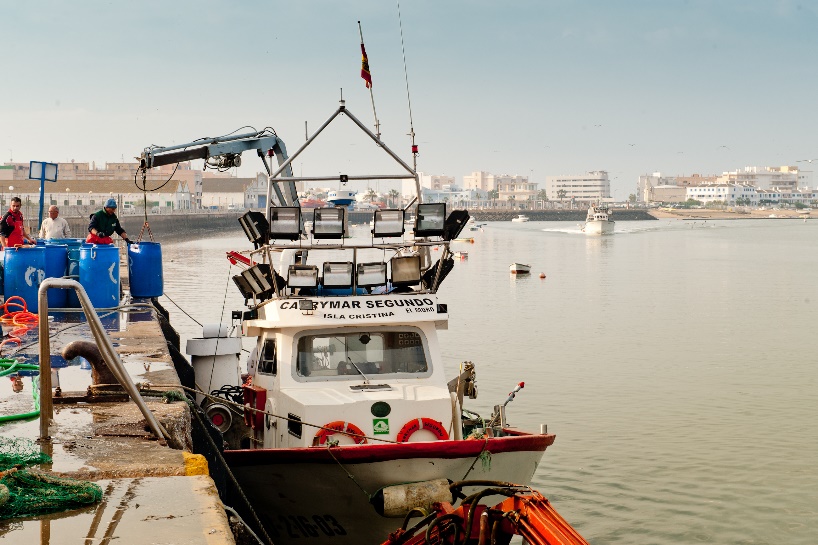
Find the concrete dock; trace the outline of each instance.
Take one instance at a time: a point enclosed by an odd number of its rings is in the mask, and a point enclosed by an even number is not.
[[[160,312],[144,299],[139,307],[109,313],[102,318],[105,328],[131,379],[144,393],[146,404],[173,439],[157,441],[136,405],[120,391],[111,394],[90,389],[91,373],[87,367],[65,361],[59,354],[67,344],[76,340],[93,340],[81,312],[54,314],[50,326],[53,387],[59,386],[59,395],[54,397],[54,419],[49,431],[51,440],[39,443],[41,450],[53,458],[53,464],[33,467],[60,476],[96,482],[103,490],[102,502],[86,508],[23,520],[15,519],[0,520],[0,542],[53,544],[104,543],[117,539],[119,543],[138,544],[178,543],[219,545],[235,543],[225,511],[203,456],[192,454],[191,412],[181,395],[180,381],[160,321]],[[36,377],[23,376],[15,381],[0,380],[0,416],[32,410],[32,390]],[[39,418],[0,424],[0,436],[37,440],[40,434]],[[22,337],[23,345],[18,354],[4,346],[3,355],[31,363],[37,361],[37,328]],[[175,391],[176,397],[156,395],[160,392]],[[172,449],[167,443],[183,447]]]

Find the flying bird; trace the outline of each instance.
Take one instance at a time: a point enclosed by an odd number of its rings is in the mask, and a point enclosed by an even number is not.
[[[729,147],[725,145],[722,145],[718,147],[720,148],[724,148],[729,150],[730,149]]]
[[[795,162],[806,162],[811,163],[815,161],[818,161],[818,159],[807,159],[803,160],[798,160]]]

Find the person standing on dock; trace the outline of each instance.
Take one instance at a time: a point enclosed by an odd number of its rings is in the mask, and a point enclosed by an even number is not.
[[[127,234],[120,224],[115,212],[117,204],[115,199],[109,198],[106,202],[102,210],[98,211],[90,216],[90,221],[88,229],[89,233],[86,239],[86,243],[97,244],[112,244],[112,239],[111,237],[115,231],[126,243],[131,244],[131,240],[127,236]]]
[[[67,221],[63,218],[59,217],[59,210],[57,206],[51,205],[48,210],[49,217],[43,221],[39,234],[39,238],[44,239],[64,239],[71,238],[71,232]]]
[[[27,240],[32,246],[37,242],[27,232],[24,223],[24,218],[20,211],[21,207],[21,198],[12,196],[10,209],[5,213],[0,221],[0,242],[3,248],[25,245]]]

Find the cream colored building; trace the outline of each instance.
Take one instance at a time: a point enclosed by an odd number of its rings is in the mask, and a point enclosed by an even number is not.
[[[589,201],[588,202],[610,199],[611,195],[609,178],[607,171],[592,171],[582,175],[546,176],[546,189],[548,198],[552,200],[560,200],[560,192],[565,191],[562,200]]]
[[[743,169],[730,172],[725,172],[717,179],[717,183],[729,183],[751,185],[759,189],[771,189],[775,188],[792,190],[809,187],[812,179],[812,172],[801,172],[798,167],[791,166],[769,167],[748,166]]]

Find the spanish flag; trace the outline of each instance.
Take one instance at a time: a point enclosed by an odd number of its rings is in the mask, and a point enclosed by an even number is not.
[[[369,68],[368,60],[364,45],[365,44],[361,43],[362,58],[361,73],[361,77],[365,80],[367,89],[372,87],[372,81],[371,74]]]

